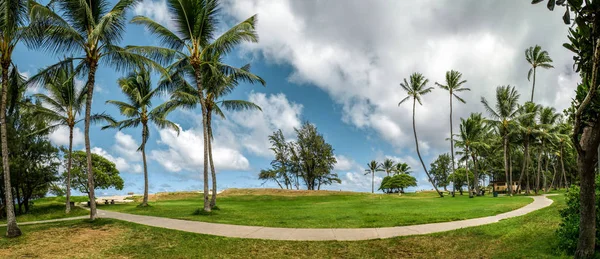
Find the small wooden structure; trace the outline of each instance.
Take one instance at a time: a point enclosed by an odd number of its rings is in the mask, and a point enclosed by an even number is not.
[[[507,192],[508,190],[508,183],[503,181],[495,181],[491,183],[493,186],[493,191],[496,192]],[[512,191],[515,192],[518,186],[518,182],[517,181],[513,181],[512,187]]]

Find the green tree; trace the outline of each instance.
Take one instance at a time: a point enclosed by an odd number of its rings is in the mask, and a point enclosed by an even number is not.
[[[442,187],[447,192],[447,187],[450,183],[449,175],[451,174],[453,170],[452,165],[451,158],[449,154],[445,153],[438,156],[434,162],[430,166],[430,171],[433,177],[435,182],[438,187]]]
[[[99,189],[103,189],[114,188],[118,190],[123,190],[124,182],[120,175],[114,163],[103,157],[92,152],[92,159],[94,174],[94,188]],[[72,154],[72,181],[71,186],[82,193],[88,193],[91,191],[87,182],[87,176],[90,175],[86,172],[87,168],[87,154],[82,151],[74,151]],[[91,204],[95,203],[92,200]]]
[[[407,174],[396,174],[398,175],[384,177],[378,190],[381,190],[386,193],[404,193],[405,188],[417,186],[416,178]]]
[[[166,0],[169,8],[169,15],[178,29],[174,32],[147,17],[137,16],[132,19],[133,23],[144,25],[149,31],[159,37],[163,47],[141,47],[136,49],[137,52],[162,61],[175,59],[174,63],[168,68],[171,73],[180,73],[193,80],[192,85],[196,90],[200,104],[202,113],[204,156],[203,161],[209,161],[209,150],[208,113],[206,99],[206,92],[209,86],[204,85],[206,71],[236,71],[241,73],[240,69],[232,67],[222,63],[220,58],[242,42],[258,42],[258,36],[255,29],[257,19],[255,15],[230,28],[220,35],[217,30],[220,13],[219,9],[220,5],[218,0]],[[203,174],[204,184],[204,211],[211,211],[209,198],[208,171],[208,163],[204,162]],[[172,84],[173,88],[178,86]]]
[[[549,69],[554,67],[550,64],[553,62],[549,55],[547,51],[543,50],[539,45],[535,45],[534,47],[530,47],[525,50],[525,55],[527,62],[532,66],[528,72],[528,77],[527,75],[528,80],[531,80],[531,76],[533,73],[533,81],[531,98],[530,102],[533,102],[535,86],[536,75],[536,71],[538,67]]]
[[[537,135],[538,129],[538,125],[536,120],[540,110],[541,106],[536,104],[532,102],[526,102],[520,110],[520,115],[517,121],[517,130],[523,144],[524,149],[523,160],[521,170],[521,175],[520,175],[517,187],[517,191],[518,193],[524,176],[526,177],[527,185],[526,193],[530,192],[529,172],[530,162],[531,162],[529,149],[530,145],[535,139]]]
[[[391,176],[389,175],[394,171],[395,165],[394,161],[388,158],[389,159],[385,159],[383,163],[381,165],[382,169],[385,171],[387,176]]]
[[[461,118],[460,131],[458,135],[458,139],[455,146],[463,148],[463,153],[466,159],[465,163],[468,170],[469,158],[470,156],[473,160],[473,170],[474,175],[473,180],[473,187],[478,196],[480,195],[478,186],[479,180],[478,170],[477,165],[476,150],[486,146],[485,141],[483,137],[487,130],[482,117],[480,113],[473,113],[466,120]],[[473,197],[473,192],[469,190],[469,197]],[[468,186],[472,186],[469,183]]]
[[[316,126],[305,121],[299,129],[295,129],[297,136],[297,140],[292,146],[294,149],[290,160],[294,163],[308,190],[320,189],[321,184],[342,183],[337,174],[331,172],[337,162],[333,152],[333,147],[327,143],[322,135],[318,133]]]
[[[365,175],[371,174],[372,176],[372,193],[374,193],[374,176],[375,172],[380,172],[385,170],[383,168],[382,170],[382,165],[376,161],[374,160],[371,161],[371,162],[367,164],[368,169],[365,170]]]
[[[454,151],[453,128],[453,118],[452,114],[453,110],[453,99],[455,98],[462,103],[466,101],[457,95],[458,92],[467,91],[471,90],[462,86],[468,81],[464,80],[461,80],[462,74],[463,73],[453,70],[446,72],[445,78],[446,84],[444,85],[436,82],[435,84],[441,88],[448,91],[450,99],[449,101],[450,105],[450,119],[449,117],[450,125],[450,135],[451,151],[452,171],[454,171],[455,167]]]
[[[402,162],[398,162],[395,166],[393,171],[395,175],[396,174],[409,174],[413,171],[411,171],[412,168],[406,163]]]
[[[7,135],[6,119],[8,90],[10,82],[16,81],[11,79],[11,74],[18,73],[16,67],[12,66],[12,54],[17,45],[25,36],[26,32],[27,15],[26,0],[6,0],[0,2],[0,67],[2,74],[1,78],[2,82],[2,87],[0,95],[1,100],[0,109],[0,138],[2,154],[2,161],[4,177],[4,186],[5,190],[12,190],[10,179],[10,172],[9,153]],[[7,228],[6,237],[16,237],[22,234],[17,224],[14,211],[12,191],[5,191],[5,203],[7,218]]]
[[[177,125],[166,118],[168,110],[162,109],[160,106],[152,109],[152,100],[160,94],[158,87],[153,89],[150,77],[150,73],[146,70],[142,68],[140,70],[129,73],[126,77],[118,79],[118,83],[122,91],[127,98],[128,102],[109,100],[105,103],[115,105],[126,119],[119,121],[114,121],[109,125],[102,128],[117,128],[120,130],[127,128],[142,126],[142,141],[138,151],[141,151],[144,171],[144,194],[141,206],[148,206],[148,173],[145,148],[150,135],[148,123],[151,123],[160,129],[168,128],[174,130],[179,134],[180,130]]]
[[[440,197],[443,197],[443,193],[439,191],[433,180],[431,176],[427,170],[420,153],[415,123],[415,118],[416,102],[418,101],[420,105],[422,105],[421,98],[424,95],[432,91],[433,87],[426,88],[428,81],[421,73],[415,73],[410,76],[410,84],[405,78],[403,83],[399,84],[407,93],[409,95],[399,102],[399,106],[404,102],[410,99],[413,99],[413,121],[412,121],[415,140],[416,148],[417,153],[424,170],[430,182]]]
[[[119,0],[112,8],[109,0],[80,1],[76,0],[61,0],[51,1],[52,5],[44,6],[32,0],[29,3],[30,20],[36,34],[29,43],[33,47],[42,49],[55,54],[63,53],[69,55],[76,53],[81,56],[67,58],[56,64],[48,67],[38,74],[48,74],[52,76],[75,60],[79,63],[75,67],[75,74],[86,76],[85,88],[87,92],[84,125],[85,148],[87,155],[87,171],[94,174],[91,152],[89,128],[92,121],[92,104],[96,73],[99,65],[104,64],[126,71],[146,65],[151,66],[165,73],[160,65],[145,57],[131,51],[134,47],[122,48],[117,45],[122,38],[126,25],[126,11],[140,1],[136,0]],[[88,176],[89,200],[95,200],[93,174]],[[90,210],[90,219],[94,220],[97,215],[95,203],[91,203]]]
[[[554,107],[545,107],[540,110],[539,119],[539,134],[538,138],[540,141],[540,145],[538,151],[538,157],[537,162],[538,168],[537,172],[535,193],[537,194],[540,188],[540,175],[544,176],[544,181],[543,186],[546,187],[546,178],[544,174],[542,174],[542,153],[547,162],[547,156],[546,143],[554,141],[555,137],[555,124],[558,120],[560,118],[560,114],[556,113]]]
[[[521,108],[518,105],[518,100],[520,96],[513,86],[499,86],[496,90],[496,102],[493,108],[483,96],[481,99],[482,104],[492,119],[487,121],[492,126],[496,129],[497,133],[502,137],[502,143],[504,154],[504,166],[505,178],[507,182],[512,183],[512,174],[509,175],[509,140],[510,134],[515,127],[515,118],[517,118]],[[511,196],[513,195],[512,184],[508,184],[508,190]]]

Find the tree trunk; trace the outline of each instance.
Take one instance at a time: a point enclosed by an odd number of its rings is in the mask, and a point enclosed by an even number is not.
[[[426,174],[429,180],[432,184],[435,190],[441,198],[442,196],[443,198],[443,193],[440,192],[435,184],[427,170],[425,165],[421,157],[419,149],[418,141],[415,124],[415,116],[416,100],[417,99],[413,98],[413,129],[415,140],[416,146],[416,150],[421,163]]]
[[[5,199],[5,203],[7,219],[7,228],[6,237],[16,237],[21,235],[22,233],[17,224],[14,209],[11,184],[10,179],[10,175],[9,154],[7,134],[6,119],[7,93],[8,92],[9,80],[8,72],[11,62],[2,62],[2,87],[1,94],[0,117],[0,127],[2,159],[4,178]]]
[[[210,207],[213,208],[216,206],[217,188],[217,184],[216,175],[212,154],[212,137],[213,139],[212,130],[212,116],[211,111],[207,111],[207,128],[209,137],[208,140],[208,150],[210,166],[212,183],[212,194],[210,202]],[[286,189],[287,187],[287,180],[286,182]]]
[[[473,183],[475,192],[477,196],[482,196],[480,195],[479,186],[479,182],[478,165],[476,156],[472,153],[472,157],[474,165],[473,164],[474,179]]]
[[[508,137],[509,136],[505,135],[503,141],[504,156],[505,174],[505,180],[508,182],[507,186],[509,193],[510,196],[512,196],[512,184],[508,183],[509,180],[509,170],[508,151]]]
[[[470,182],[469,181],[468,172],[469,174],[468,167],[468,163],[469,155],[468,151],[467,151],[465,155],[466,159],[465,164],[466,174],[466,178],[467,190],[469,194],[469,198],[473,198],[473,195]],[[468,146],[467,149],[468,150]]]
[[[455,178],[454,171],[455,173],[455,161],[453,147],[453,120],[452,122],[453,116],[453,110],[452,99],[453,95],[451,90],[450,92],[450,130],[451,134],[450,138],[451,146],[451,150],[452,168],[453,178]],[[453,184],[452,196],[454,197],[454,187],[455,185]],[[453,183],[455,179],[452,179]]]
[[[567,191],[569,191],[569,186],[567,180],[566,174],[564,166],[564,150],[563,143],[561,143],[560,152],[560,158],[561,168],[564,179],[564,185]]]
[[[525,139],[524,147],[524,151],[522,167],[521,173],[519,178],[516,192],[519,193],[521,189],[521,186],[522,180],[524,176],[527,172],[528,164],[528,148],[529,144],[528,142],[528,138]]]
[[[86,85],[87,89],[87,93],[85,115],[85,127],[84,131],[85,139],[85,147],[87,159],[87,172],[88,188],[89,192],[88,195],[90,203],[90,220],[95,220],[97,216],[95,195],[94,190],[94,178],[92,164],[90,137],[90,119],[92,106],[93,92],[95,81],[95,75],[97,67],[97,61],[92,61],[89,65],[88,80]]]
[[[201,106],[202,115],[203,137],[203,147],[204,151],[203,164],[203,174],[204,192],[203,196],[204,200],[204,206],[203,210],[210,213],[211,209],[209,198],[209,188],[208,177],[209,179],[208,170],[208,138],[209,138],[208,134],[207,115],[206,104],[204,98],[202,86],[201,84],[202,80],[199,65],[195,65],[193,66],[196,78],[198,94]]]
[[[542,157],[541,155],[544,148],[544,140],[542,140],[542,143],[541,148],[538,153],[538,158],[537,165],[538,169],[537,172],[536,181],[535,194],[538,194],[540,185],[540,178],[542,161]]]
[[[372,171],[372,193],[374,193],[374,171]]]
[[[71,210],[70,204],[71,188],[71,179],[72,157],[73,135],[73,127],[75,126],[69,125],[69,146],[67,162],[67,170],[66,191],[66,211],[65,209],[66,214],[69,214]]]
[[[555,162],[552,163],[553,172],[553,176],[550,187],[548,188],[551,189],[554,187],[555,190],[557,190],[557,185],[559,184],[555,185],[556,179],[557,181],[556,175],[557,177],[557,172]]]
[[[533,104],[534,92],[535,88],[536,74],[536,67],[533,68],[534,72],[533,77],[533,82],[532,91],[531,100],[530,100]]]
[[[544,192],[548,192],[547,177],[548,167],[548,163],[549,157],[547,153],[544,154],[545,169],[543,175],[543,180]]]
[[[510,192],[510,196],[512,196],[514,192],[513,191],[512,186],[513,188],[513,180],[512,175],[513,170],[512,155],[510,152],[510,146],[509,149],[509,180]]]
[[[145,148],[147,136],[148,128],[147,129],[147,125],[144,121],[143,126],[142,142],[141,149],[144,171],[144,189],[143,202],[139,205],[143,207],[149,206],[148,205],[148,189],[149,185],[148,178],[147,164],[146,157]]]

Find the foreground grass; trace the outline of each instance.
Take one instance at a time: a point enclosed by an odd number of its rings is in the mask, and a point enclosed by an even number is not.
[[[218,200],[218,209],[209,214],[197,213],[202,206],[202,198],[200,194],[166,197],[151,202],[150,207],[138,207],[136,203],[130,204],[99,206],[102,209],[134,214],[210,222],[246,225],[278,227],[321,228],[387,227],[450,221],[489,216],[517,209],[531,202],[532,198],[522,197],[497,197],[487,196],[470,199],[466,196],[438,198],[435,193],[408,194],[403,196],[393,195],[380,195],[349,193],[323,192],[327,195],[317,195],[313,193],[280,192],[273,194],[234,192],[220,196]],[[291,193],[296,195],[286,195]]]
[[[26,214],[22,214],[17,216],[17,222],[23,222],[45,220],[54,219],[86,215],[89,213],[87,211],[79,207],[71,208],[71,213],[67,214],[65,212],[65,207],[66,197],[46,197],[44,198],[33,200],[33,204],[30,208],[30,212]],[[88,200],[87,197],[79,196],[72,196],[70,201],[77,202],[83,202]],[[5,223],[7,219],[2,219],[0,222]]]
[[[563,196],[551,198],[556,201],[552,206],[523,216],[502,221],[494,224],[428,235],[365,241],[318,241],[306,242],[257,240],[219,237],[151,227],[113,220],[103,219],[90,223],[84,220],[38,225],[23,226],[24,236],[14,239],[0,238],[0,258],[44,257],[59,258],[240,258],[313,258],[317,257],[338,258],[539,258],[568,258],[564,255],[557,254],[556,249],[557,240],[555,231],[560,221],[558,210],[565,206]],[[0,232],[4,232],[6,228],[0,228]]]

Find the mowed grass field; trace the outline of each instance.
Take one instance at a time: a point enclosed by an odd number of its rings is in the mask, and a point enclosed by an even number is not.
[[[65,207],[66,197],[46,197],[39,199],[33,200],[30,209],[29,213],[20,215],[17,216],[17,222],[24,222],[44,220],[63,218],[67,217],[71,217],[80,216],[89,214],[89,212],[81,207],[77,207],[71,208],[71,212],[68,214],[65,213]],[[88,198],[83,196],[72,196],[70,200],[76,203],[80,202],[84,202],[88,200]],[[1,219],[0,223],[4,224],[6,223],[6,219]]]
[[[149,207],[137,207],[138,203],[113,205],[100,205],[100,209],[143,215],[209,222],[243,225],[297,228],[349,228],[388,227],[451,221],[495,215],[522,207],[533,201],[530,197],[494,197],[488,195],[471,199],[466,195],[462,196],[440,198],[434,193],[428,192],[399,195],[388,195],[327,191],[293,191],[262,189],[231,189],[218,196],[217,203],[219,209],[208,214],[198,213],[203,206],[202,194],[194,193],[176,193],[153,196]]]
[[[563,195],[550,197],[555,201],[551,206],[526,215],[501,221],[493,224],[427,235],[364,241],[274,241],[250,239],[228,238],[156,228],[108,219],[101,219],[91,223],[86,220],[71,221],[38,225],[21,226],[25,235],[15,239],[0,238],[0,258],[145,258],[347,258],[570,258],[556,250],[557,237],[555,232],[560,222],[559,210],[565,206]],[[7,231],[2,226],[0,232]]]

